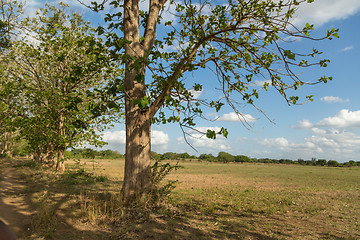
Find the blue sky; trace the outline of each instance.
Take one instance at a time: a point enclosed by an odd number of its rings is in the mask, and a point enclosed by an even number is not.
[[[360,0],[317,0],[312,4],[307,4],[299,8],[294,24],[300,25],[308,22],[315,25],[314,34],[319,36],[332,28],[339,28],[340,38],[329,41],[314,42],[302,40],[292,43],[293,48],[300,50],[310,50],[314,47],[324,52],[322,58],[329,58],[331,62],[327,68],[314,68],[305,70],[301,77],[304,81],[313,80],[323,75],[332,76],[334,80],[326,84],[305,87],[299,91],[300,95],[315,95],[314,102],[299,106],[288,106],[281,96],[272,91],[264,93],[256,103],[274,123],[270,122],[266,117],[250,106],[245,106],[241,109],[248,118],[252,128],[247,129],[240,123],[230,108],[224,108],[220,113],[205,112],[211,118],[219,117],[217,122],[197,121],[197,127],[202,129],[226,127],[230,133],[227,139],[220,137],[215,140],[211,140],[204,137],[188,138],[189,142],[196,148],[198,153],[185,143],[181,130],[177,124],[161,125],[154,125],[152,129],[152,149],[157,152],[187,152],[191,154],[211,153],[215,155],[220,151],[225,151],[235,155],[245,155],[258,158],[267,157],[271,158],[306,159],[317,158],[332,159],[341,162],[351,160],[360,161],[360,79],[359,75],[360,65],[358,58],[360,54]],[[215,90],[217,79],[210,71],[201,71],[188,76],[190,82],[192,77],[201,83],[206,82],[203,91],[198,95],[199,99],[208,99],[220,96],[220,92]],[[104,133],[104,139],[108,141],[109,145],[104,147],[124,152],[125,135],[123,123]],[[85,18],[96,24],[102,21],[75,1],[66,0],[68,4],[85,14]],[[26,13],[32,16],[36,9],[44,6],[45,1],[37,0],[28,1]],[[88,0],[83,2],[92,2]]]

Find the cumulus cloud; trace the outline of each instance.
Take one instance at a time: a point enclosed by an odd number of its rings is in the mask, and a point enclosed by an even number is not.
[[[285,148],[290,146],[289,142],[286,138],[282,137],[278,137],[280,138],[266,138],[260,143],[264,146],[268,147]]]
[[[126,134],[125,130],[121,130],[119,131],[109,131],[105,132],[103,136],[103,140],[108,143],[114,145],[114,144],[119,145],[124,145],[126,142]],[[168,144],[169,142],[169,135],[162,131],[160,131],[155,130],[151,132],[151,137],[152,145],[159,145],[164,146]]]
[[[358,147],[360,143],[360,136],[358,136],[354,133],[343,130],[333,129],[324,131],[318,132],[310,137],[305,139],[305,140],[313,143],[317,146],[327,150],[327,152],[336,154],[337,153],[351,153],[357,151]]]
[[[318,126],[325,127],[342,128],[354,128],[352,127],[360,128],[360,111],[350,111],[347,109],[343,109],[335,115],[336,116],[325,118],[315,125]]]
[[[293,22],[296,26],[303,26],[307,22],[314,24],[318,27],[330,21],[345,19],[350,16],[355,14],[360,11],[360,0],[318,0],[310,4],[302,4],[296,13],[296,17]]]
[[[120,130],[122,131],[112,131],[114,132],[109,131],[105,132],[103,136],[103,139],[104,141],[109,143],[110,144],[125,144],[126,140],[126,134],[125,130]]]
[[[329,160],[332,159],[336,159],[340,161],[347,161],[353,158],[354,155],[358,154],[358,147],[360,143],[360,137],[353,133],[342,130],[342,131],[331,129],[326,131],[313,128],[312,131],[313,135],[305,138],[302,141],[292,142],[283,137],[273,138],[269,138],[258,140],[258,144],[262,147],[262,151],[275,155],[280,158],[286,157],[291,157],[295,160],[298,158],[302,158],[309,159],[313,157],[324,158]]]
[[[199,150],[204,149],[206,153],[207,152],[217,152],[221,151],[230,150],[231,148],[229,143],[227,139],[222,136],[217,136],[216,139],[210,139],[208,138],[204,135],[198,132],[206,133],[207,129],[212,130],[216,132],[218,132],[222,129],[219,127],[197,127],[196,129],[189,132],[190,135],[187,138],[188,143],[196,149]],[[183,137],[179,137],[178,139],[177,137],[178,143],[183,144],[185,141]]]
[[[280,158],[281,157],[285,157],[296,156],[294,157],[304,156],[304,152],[306,154],[316,152],[322,152],[323,150],[315,144],[312,142],[305,139],[304,138],[304,142],[299,143],[293,142],[291,142],[287,139],[283,137],[280,137],[276,138],[267,138],[259,140],[258,139],[258,144],[261,145],[263,150],[270,149],[272,153],[277,152]]]
[[[336,158],[341,161],[346,161],[353,158],[360,153],[358,147],[360,143],[360,137],[357,133],[360,128],[360,111],[351,111],[347,109],[343,109],[333,116],[322,119],[316,123],[312,123],[308,120],[301,120],[296,128],[303,129],[310,129],[311,136],[304,138],[302,143],[293,143],[289,142],[286,149],[284,149],[284,144],[281,144],[277,139],[265,140],[261,143],[265,146],[284,151],[291,149],[288,153],[297,153],[301,155],[312,153],[312,154],[319,153],[322,157],[330,159]]]
[[[298,126],[295,126],[295,128],[304,129],[308,129],[313,127],[313,125],[310,121],[305,119],[306,120],[303,120],[299,121],[299,122]]]
[[[308,120],[304,120],[300,121],[298,125],[294,128],[305,129],[310,129],[315,127],[330,128],[328,127],[335,128],[345,129],[352,128],[360,128],[360,110],[358,111],[351,111],[347,109],[341,109],[336,115],[332,117],[328,117],[321,120],[317,123],[312,123]]]
[[[224,114],[217,119],[219,121],[236,122],[242,122],[240,121],[251,123],[249,122],[254,122],[257,120],[254,117],[249,114],[239,115],[238,114],[234,112],[232,112]]]
[[[321,98],[320,99],[320,100],[325,102],[328,103],[341,103],[350,102],[350,100],[348,99],[343,99],[339,97],[333,96],[325,96]]]
[[[169,135],[162,131],[153,130],[151,136],[152,145],[157,145],[164,146],[168,144],[169,142]]]

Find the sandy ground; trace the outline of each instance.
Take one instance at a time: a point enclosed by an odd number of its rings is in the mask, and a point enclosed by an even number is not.
[[[1,172],[1,176],[4,178],[0,182],[0,219],[4,221],[10,228],[14,232],[18,239],[26,239],[30,232],[31,228],[31,224],[30,219],[33,212],[31,211],[30,207],[27,203],[26,195],[23,194],[24,186],[23,182],[17,177],[14,169],[9,167],[4,167]]]

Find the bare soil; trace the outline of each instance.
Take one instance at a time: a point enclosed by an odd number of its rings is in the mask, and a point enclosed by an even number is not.
[[[0,219],[4,221],[10,228],[14,232],[18,239],[28,239],[31,231],[31,216],[34,212],[31,208],[27,202],[27,197],[23,192],[25,187],[24,183],[16,176],[15,169],[5,165],[1,172],[2,181],[0,181]]]

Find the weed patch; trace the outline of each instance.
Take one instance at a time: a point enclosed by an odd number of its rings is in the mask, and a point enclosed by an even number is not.
[[[55,203],[50,197],[50,193],[46,191],[37,199],[36,205],[38,209],[41,209],[33,216],[31,224],[33,230],[34,229],[35,229],[39,231],[41,236],[52,239],[55,230],[58,225],[58,220],[57,220]]]

